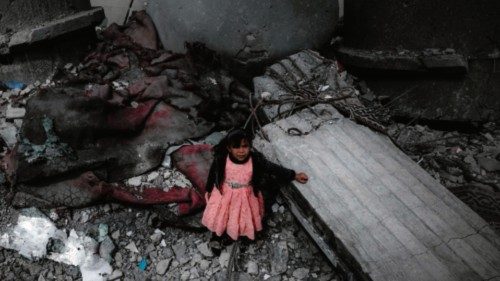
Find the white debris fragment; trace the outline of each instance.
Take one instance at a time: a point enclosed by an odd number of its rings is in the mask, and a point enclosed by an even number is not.
[[[81,213],[80,221],[83,223],[85,223],[89,221],[90,217],[90,210],[83,210]]]
[[[26,109],[24,108],[17,108],[13,107],[9,104],[8,106],[7,104],[6,117],[7,119],[11,119],[22,118],[24,117],[26,113]]]
[[[217,85],[217,83],[216,79],[212,78],[213,77],[208,77],[208,79],[210,82],[211,83],[214,85]]]
[[[139,253],[139,251],[137,247],[133,241],[131,242],[126,246],[125,245],[125,249],[126,249],[130,251],[135,253]]]
[[[269,100],[271,97],[272,96],[270,92],[264,91],[266,92],[262,92],[261,95],[261,99],[265,100]]]
[[[134,177],[127,180],[127,184],[134,187],[137,187],[141,185],[141,177],[139,176],[135,177]]]
[[[0,236],[0,246],[6,248],[15,250],[27,258],[34,259],[45,257],[55,261],[79,267],[82,274],[82,281],[105,281],[112,271],[112,266],[97,254],[98,243],[93,239],[82,234],[79,235],[73,228],[67,238],[65,231],[57,229],[53,222],[43,214],[35,208],[23,209],[18,218],[17,224],[9,229]],[[51,248],[49,242],[51,239],[59,242],[61,246],[56,249]],[[47,249],[52,250],[52,253],[47,253]]]
[[[17,135],[18,129],[13,125],[10,123],[6,122],[1,125],[0,131],[0,135],[9,148],[11,148],[16,144],[17,140]]]
[[[155,229],[154,232],[156,234],[166,235],[165,234],[165,232],[164,232],[159,229]]]
[[[10,231],[6,231],[0,238],[0,246],[6,248],[18,251],[20,255],[30,259],[38,259],[43,257],[47,254],[46,245],[50,238],[55,236],[57,229],[54,224],[35,208],[29,208],[31,209],[26,209],[19,215],[17,223]]]
[[[329,89],[331,87],[328,85],[321,85],[323,86],[319,86],[318,90],[319,92],[323,92]]]
[[[156,179],[159,175],[159,173],[155,171],[151,173],[147,176],[147,181],[150,182],[151,182]]]

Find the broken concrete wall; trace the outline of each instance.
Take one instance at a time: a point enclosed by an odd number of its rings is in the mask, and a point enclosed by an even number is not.
[[[131,15],[133,10],[134,11],[144,10],[147,4],[147,0],[90,0],[91,5],[94,7],[102,7],[104,10],[106,18],[106,25],[109,25],[113,23],[116,23],[120,25],[125,24],[128,19]]]
[[[90,7],[88,0],[47,0],[43,1],[23,0],[13,0],[11,1],[0,1],[0,34],[5,34],[9,33],[42,23],[42,22],[49,21],[78,12],[89,9]]]
[[[415,86],[413,90],[402,99],[395,108],[393,113],[400,116],[443,121],[457,120],[464,121],[476,121],[499,120],[500,96],[500,71],[498,65],[500,54],[500,2],[495,0],[477,1],[458,0],[452,3],[442,0],[429,2],[412,0],[402,1],[393,0],[385,1],[383,5],[378,1],[370,0],[354,0],[345,2],[345,25],[343,30],[344,46],[366,50],[403,52],[407,51],[438,53],[450,48],[465,58],[468,64],[468,74],[451,77],[430,71],[427,75],[395,77],[394,73],[381,77],[379,69],[356,69],[356,64],[345,61],[347,68],[352,71],[358,70],[358,74],[367,81],[370,88],[378,95],[396,96]],[[384,62],[379,61],[381,68]]]
[[[323,0],[309,1],[293,0],[251,1],[235,0],[192,1],[172,0],[168,1],[150,0],[147,6],[147,11],[155,23],[161,41],[166,49],[170,49],[176,52],[184,52],[185,42],[199,41],[206,44],[210,48],[224,55],[235,58],[243,62],[258,62],[266,60],[280,58],[306,48],[318,48],[330,41],[338,18],[338,2],[334,0]]]
[[[42,1],[43,0],[33,1],[15,0],[13,1],[1,1],[0,6],[0,81],[16,80],[26,83],[32,83],[38,80],[42,81],[51,76],[57,67],[68,61],[74,60],[80,56],[95,39],[94,26],[103,19],[104,14],[101,8],[90,9],[90,4],[88,0]]]

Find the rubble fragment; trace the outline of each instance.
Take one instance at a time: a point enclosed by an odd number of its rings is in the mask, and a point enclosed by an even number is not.
[[[84,281],[92,281],[107,280],[107,277],[112,271],[111,265],[99,256],[95,254],[98,242],[87,236],[77,234],[73,228],[70,232],[68,237],[64,230],[57,229],[53,223],[35,208],[21,210],[16,225],[7,229],[1,234],[0,243],[2,247],[19,251],[20,254],[28,258],[33,259],[48,258],[55,261],[77,266],[79,266]],[[51,241],[52,246],[49,246]]]

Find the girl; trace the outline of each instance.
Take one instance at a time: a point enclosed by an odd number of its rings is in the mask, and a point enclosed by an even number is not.
[[[206,197],[207,205],[202,218],[202,224],[219,237],[225,232],[235,241],[240,236],[245,236],[254,241],[256,232],[262,230],[262,220],[264,213],[264,202],[262,193],[273,186],[265,186],[273,175],[278,180],[284,182],[295,180],[301,183],[307,183],[308,177],[305,173],[298,173],[294,171],[280,166],[266,160],[262,154],[252,149],[252,139],[250,134],[241,129],[234,129],[214,148],[215,156],[209,172],[206,187]]]

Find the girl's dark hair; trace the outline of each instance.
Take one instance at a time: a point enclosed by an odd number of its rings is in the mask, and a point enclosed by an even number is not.
[[[240,146],[242,140],[246,140],[251,148],[252,146],[252,141],[253,139],[252,134],[245,130],[240,128],[230,130],[227,134],[226,137],[221,140],[214,148],[215,153],[219,155],[222,155],[227,154],[227,147],[239,147],[239,144]]]

